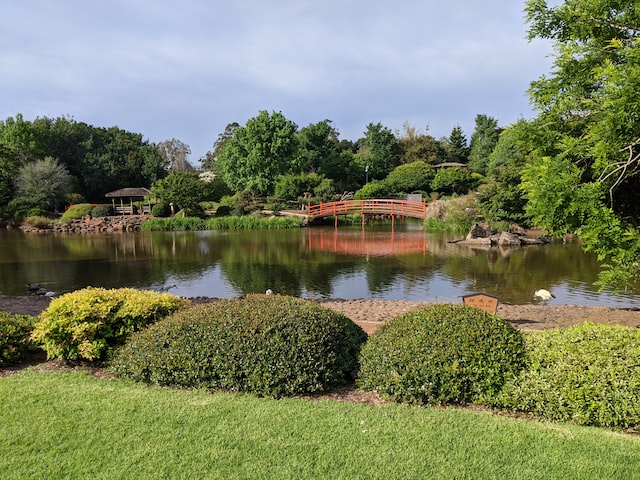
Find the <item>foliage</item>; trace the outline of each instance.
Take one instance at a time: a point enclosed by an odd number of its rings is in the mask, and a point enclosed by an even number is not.
[[[546,170],[539,177],[566,168],[570,172],[551,184],[558,198],[545,213],[535,201],[546,197],[550,187],[543,183],[529,182],[526,186],[527,197],[533,198],[532,215],[555,232],[579,233],[592,239],[584,245],[606,260],[606,269],[601,279],[601,284],[625,289],[639,275],[637,265],[640,258],[637,226],[640,222],[637,206],[640,197],[637,181],[640,170],[640,104],[637,93],[640,88],[640,16],[636,2],[576,0],[551,7],[541,0],[530,0],[525,4],[530,38],[542,38],[553,42],[555,54],[552,72],[532,83],[530,94],[534,105],[540,112],[538,119],[529,123],[530,153],[534,164]],[[605,218],[613,222],[612,227],[625,232],[625,241],[612,243],[608,235],[602,242],[589,229],[601,227],[596,220]],[[634,232],[636,240],[627,239],[626,232]],[[565,206],[570,210],[567,215],[558,210]]]
[[[472,135],[468,159],[468,166],[475,172],[485,175],[487,171],[487,164],[490,156],[498,142],[500,130],[498,128],[498,123],[496,119],[483,114],[478,114],[475,120],[475,129]]]
[[[94,207],[91,211],[91,215],[93,218],[100,217],[105,217],[113,214],[113,206],[108,204],[99,204]]]
[[[409,193],[418,190],[429,190],[430,184],[434,177],[435,173],[434,168],[423,161],[415,161],[417,162],[407,163],[400,165],[390,172],[384,181],[390,192],[395,194],[404,193]]]
[[[86,216],[91,215],[94,205],[87,203],[71,205],[64,213],[61,218],[62,221],[76,219],[80,219]]]
[[[30,226],[41,229],[46,229],[51,228],[51,219],[45,216],[40,215],[31,216],[27,217],[23,220],[23,223]]]
[[[258,195],[272,195],[278,177],[291,171],[297,150],[296,124],[288,120],[279,112],[274,112],[270,115],[266,110],[260,112],[256,117],[249,119],[244,127],[236,128],[233,132],[233,138],[225,142],[218,154],[217,162],[227,185],[235,191],[247,190]]]
[[[502,408],[529,413],[547,419],[573,422],[582,425],[637,429],[640,425],[640,405],[637,400],[640,389],[640,330],[627,327],[587,323],[564,329],[552,329],[526,334],[527,366],[518,376],[507,383],[495,404]]]
[[[361,328],[342,315],[314,302],[291,297],[253,294],[241,299],[224,300],[202,305],[180,312],[134,336],[118,353],[111,365],[112,370],[120,376],[155,384],[219,389],[279,397],[326,390],[354,379],[358,368],[357,355],[367,336]]]
[[[124,288],[110,290],[99,288],[88,287],[53,299],[47,308],[40,316],[31,337],[37,343],[43,347],[49,358],[99,360],[104,360],[109,354],[111,349],[124,343],[129,334],[166,316],[188,305],[189,301],[170,294]]]
[[[172,139],[163,141],[158,144],[158,149],[163,160],[164,166],[169,172],[191,172],[195,169],[189,162],[188,158],[191,153],[190,147],[186,144],[178,139],[172,138]]]
[[[198,209],[201,202],[209,199],[207,188],[208,184],[199,178],[195,172],[173,171],[169,175],[153,184],[151,190],[153,195],[167,204],[174,203],[176,210],[181,209]]]
[[[325,202],[331,200],[333,193],[332,181],[326,178],[322,175],[313,173],[309,174],[290,174],[281,176],[275,186],[275,195],[281,202],[294,201],[301,202],[310,197],[306,197],[305,194],[311,194],[314,200],[318,202]]]
[[[462,404],[481,401],[498,393],[506,381],[517,375],[524,364],[524,341],[521,333],[504,320],[473,307],[449,304],[435,304],[410,311],[387,322],[374,333],[361,351],[361,366],[358,381],[359,385],[366,390],[374,390],[399,402],[426,404]]]
[[[523,225],[528,223],[525,213],[526,199],[520,186],[522,181],[521,175],[523,167],[526,163],[526,152],[523,144],[522,133],[526,128],[524,122],[520,122],[503,131],[494,150],[490,155],[487,165],[487,176],[478,191],[478,198],[479,206],[486,220],[490,222],[511,221]]]
[[[384,198],[388,197],[390,192],[389,187],[385,181],[373,180],[366,184],[361,188],[355,192],[354,199]]]
[[[67,169],[57,161],[50,157],[47,157],[43,160],[39,160],[26,164],[20,168],[16,181],[16,196],[26,200],[34,206],[51,210],[57,205],[61,205],[65,197],[71,190],[71,177]]]
[[[25,120],[20,114],[0,123],[0,144],[5,145],[9,152],[10,171],[14,171],[26,165],[47,157],[55,159],[62,164],[73,178],[75,183],[73,189],[91,201],[99,201],[103,199],[106,192],[129,186],[145,186],[166,175],[157,147],[143,140],[142,135],[125,131],[115,127],[107,128],[95,127],[63,117],[53,119],[44,117],[29,121]]]
[[[330,120],[326,119],[315,124],[311,124],[303,128],[297,133],[298,147],[296,162],[298,171],[304,173],[324,173],[325,167],[329,164],[335,163],[340,154],[341,149],[339,139],[339,133]]]
[[[451,162],[462,163],[466,164],[468,162],[469,148],[466,137],[462,129],[458,124],[452,130],[448,138],[447,146],[447,159]]]
[[[398,141],[392,131],[380,123],[375,124],[369,123],[366,128],[365,135],[358,153],[359,161],[363,169],[367,168],[370,178],[374,180],[382,180],[399,164],[398,149]]]
[[[469,194],[464,196],[445,199],[438,199],[429,203],[427,210],[427,217],[425,221],[425,229],[428,231],[447,231],[466,235],[469,231],[480,219],[480,214],[478,207],[477,196],[473,194]]]
[[[161,202],[160,202],[153,205],[151,211],[153,217],[167,217],[171,215],[171,211],[170,207],[167,203]]]
[[[441,162],[446,156],[445,147],[432,136],[428,134],[428,127],[424,133],[418,131],[415,127],[410,126],[408,122],[403,122],[403,132],[397,140],[398,160],[400,164],[419,162],[424,162],[428,164],[433,164]]]
[[[141,224],[142,230],[149,231],[172,231],[195,230],[229,230],[252,229],[275,229],[298,228],[303,227],[303,220],[299,218],[287,217],[269,217],[271,218],[252,216],[217,216],[205,219],[190,217],[176,218],[178,217],[166,218],[156,218],[147,220]]]
[[[439,168],[430,184],[432,190],[437,191],[443,194],[459,194],[466,193],[474,188],[478,185],[478,179],[472,172],[465,168],[452,167],[450,168]]]
[[[233,137],[234,131],[241,126],[237,122],[233,122],[226,125],[224,132],[220,133],[213,145],[213,150],[206,153],[204,158],[201,160],[202,168],[205,170],[217,171],[216,162],[219,156],[219,154],[226,142],[230,141]]]
[[[6,312],[0,312],[0,367],[4,366],[19,360],[27,353],[36,348],[29,338],[36,322],[36,318],[28,315],[12,315]]]

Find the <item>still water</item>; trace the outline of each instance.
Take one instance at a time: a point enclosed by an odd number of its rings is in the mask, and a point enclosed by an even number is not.
[[[38,283],[48,290],[63,293],[89,286],[110,288],[129,287],[144,289],[170,288],[169,292],[183,296],[206,296],[224,298],[271,289],[275,292],[309,298],[379,299],[421,301],[460,302],[463,295],[482,292],[497,296],[503,304],[524,304],[533,302],[533,291],[538,288],[550,289],[557,297],[548,304],[602,305],[629,308],[640,308],[640,290],[616,296],[610,292],[599,293],[594,285],[600,267],[593,255],[582,252],[578,243],[510,248],[473,248],[448,242],[449,237],[439,234],[424,234],[420,223],[406,222],[391,229],[389,225],[350,228],[316,227],[305,229],[266,231],[147,232],[89,235],[24,234],[18,231],[0,230],[0,295],[26,295],[26,283]]]

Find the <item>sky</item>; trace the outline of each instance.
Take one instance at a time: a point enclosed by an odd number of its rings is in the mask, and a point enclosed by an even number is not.
[[[230,122],[242,124],[262,111],[279,112],[302,128],[328,118],[340,133],[340,138],[354,141],[364,136],[367,124],[378,123],[400,134],[405,123],[437,138],[448,136],[457,124],[470,140],[478,113],[494,117],[503,128],[520,119],[535,117],[526,92],[531,81],[550,71],[552,47],[547,42],[527,40],[522,0],[179,0],[111,0],[92,2],[85,0],[0,0],[0,121],[21,113],[25,119],[64,116],[99,127],[117,127],[139,134],[154,143],[175,138],[191,146],[191,162],[196,166]]]

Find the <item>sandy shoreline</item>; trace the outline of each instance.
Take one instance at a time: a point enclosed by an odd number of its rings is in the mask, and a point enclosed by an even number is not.
[[[617,324],[632,327],[640,328],[640,310],[621,309],[609,307],[587,307],[571,305],[506,305],[498,304],[497,316],[509,321],[516,327],[525,331],[568,326],[586,322]],[[353,300],[337,299],[320,299],[315,301],[324,306],[340,312],[363,327],[368,333],[372,333],[383,323],[396,316],[418,307],[430,304],[432,302],[415,302],[400,300],[380,300],[358,299]],[[14,314],[26,314],[36,316],[49,305],[50,299],[46,297],[34,296],[0,296],[0,310]],[[198,303],[218,300],[211,298],[193,298],[192,303]]]

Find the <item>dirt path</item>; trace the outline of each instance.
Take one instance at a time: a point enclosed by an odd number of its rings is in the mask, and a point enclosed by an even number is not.
[[[565,305],[499,305],[497,315],[523,330],[538,330],[557,327],[565,327],[587,321],[598,323],[608,323],[640,328],[640,310],[621,309],[608,307],[588,307]],[[386,300],[350,300],[330,299],[317,302],[342,313],[363,327],[370,334],[385,321],[419,306],[428,305],[428,302],[417,302]],[[35,296],[20,296],[16,297],[0,296],[0,310],[16,314],[39,315],[49,304],[50,298]],[[200,299],[192,299],[198,303],[215,299]]]

